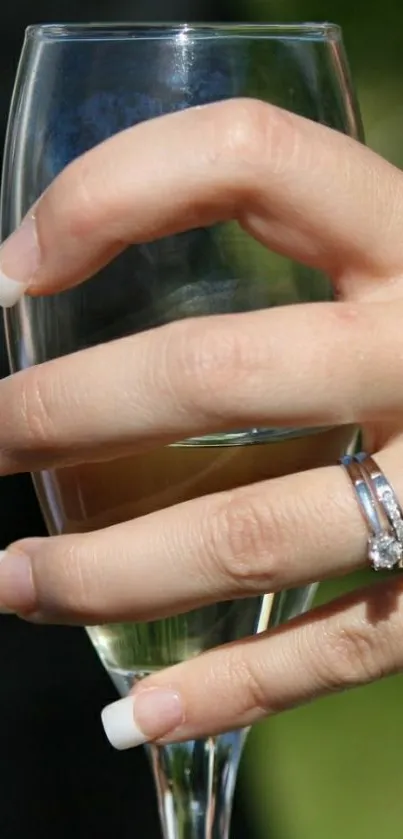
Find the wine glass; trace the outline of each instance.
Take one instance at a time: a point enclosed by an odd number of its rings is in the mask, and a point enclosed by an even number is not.
[[[1,212],[2,238],[9,235],[57,174],[74,158],[117,132],[142,121],[184,108],[240,96],[261,98],[360,139],[360,120],[350,82],[339,28],[332,25],[160,25],[37,25],[27,29],[12,102],[5,152]],[[88,282],[65,293],[38,299],[26,297],[6,315],[9,356],[13,371],[177,319],[215,313],[230,313],[333,298],[328,277],[265,250],[232,221],[131,247]],[[350,447],[355,429],[344,427],[316,429],[248,428],[188,440],[111,462],[81,465],[34,474],[34,481],[50,534],[76,532],[108,526],[194,497],[298,470],[333,462]],[[287,592],[214,605],[181,616],[145,624],[123,624],[88,628],[89,636],[121,696],[125,695],[136,679],[222,643],[258,632],[303,612],[312,603],[314,585]],[[199,741],[148,749],[157,786],[162,830],[166,839],[227,839],[233,792],[245,731]]]

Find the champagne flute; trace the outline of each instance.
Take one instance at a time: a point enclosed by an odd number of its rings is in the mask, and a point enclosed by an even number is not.
[[[264,99],[360,139],[360,120],[350,83],[339,27],[326,24],[285,26],[247,25],[162,25],[36,25],[27,30],[15,86],[6,141],[1,208],[2,238],[10,235],[45,188],[71,160],[121,130],[161,114],[240,96]],[[231,221],[130,248],[83,286],[47,298],[25,298],[5,316],[11,369],[18,370],[75,351],[185,317],[246,311],[287,304],[332,299],[332,288],[326,276],[268,252]],[[354,428],[314,429],[249,428],[192,439],[114,461],[50,470],[33,476],[50,534],[86,531],[114,524],[204,494],[335,461],[352,444]],[[287,592],[217,604],[178,617],[146,623],[91,627],[87,632],[122,697],[144,675],[197,654],[206,649],[262,630],[303,612],[311,603],[314,585]],[[199,741],[148,749],[157,787],[162,830],[166,839],[227,839],[233,792],[245,731]]]

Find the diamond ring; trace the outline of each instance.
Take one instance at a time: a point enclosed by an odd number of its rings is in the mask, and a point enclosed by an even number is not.
[[[403,548],[403,513],[396,494],[393,488],[380,468],[372,456],[363,452],[355,456],[356,462],[360,463],[362,470],[369,482],[370,486],[373,490],[379,503],[383,508],[395,537]]]
[[[403,536],[403,517],[394,492],[380,469],[368,455],[362,453],[356,457],[346,456],[341,459],[340,463],[345,469],[352,483],[359,506],[369,532],[368,545],[368,560],[374,570],[392,570],[403,562],[403,543],[399,535]],[[397,517],[398,513],[401,526],[398,531],[392,521],[392,505],[394,510],[394,521],[398,524]]]

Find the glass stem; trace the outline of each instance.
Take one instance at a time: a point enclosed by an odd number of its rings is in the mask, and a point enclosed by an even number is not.
[[[151,745],[146,747],[151,761],[157,792],[162,830],[164,839],[228,839],[234,791],[239,763],[247,731],[238,731],[199,741],[193,741],[159,747]]]

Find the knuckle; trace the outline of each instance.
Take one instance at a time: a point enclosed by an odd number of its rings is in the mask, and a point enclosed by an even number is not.
[[[37,562],[33,565],[33,571],[39,609],[46,614],[54,614],[69,618],[82,616],[87,620],[91,620],[91,614],[97,599],[96,586],[97,575],[93,571],[93,564],[86,548],[85,536],[72,542],[63,536],[48,540],[46,547],[37,558]]]
[[[67,167],[59,176],[54,188],[49,190],[48,196],[45,192],[44,200],[49,200],[48,213],[56,219],[63,218],[65,223],[68,236],[74,239],[91,239],[99,233],[103,203],[100,199],[101,195],[94,178],[94,168],[91,155],[83,155]]]
[[[88,164],[86,155],[76,163],[74,174],[74,189],[73,193],[74,207],[69,216],[72,234],[82,238],[92,238],[99,230],[100,219],[99,218],[100,212],[99,195],[95,194],[92,168]]]
[[[54,417],[54,402],[50,377],[40,368],[32,368],[27,374],[23,374],[19,382],[19,396],[20,414],[28,444],[36,447],[47,446],[54,442],[56,431]]]
[[[217,316],[212,323],[208,318],[181,321],[173,325],[169,332],[166,359],[166,373],[175,400],[192,415],[221,423],[229,419],[233,420],[234,413],[237,409],[237,397],[229,383],[242,381],[247,377],[248,371],[253,369],[255,351],[251,337],[233,324],[224,316]]]
[[[338,626],[327,631],[317,651],[316,666],[321,680],[329,690],[337,690],[367,683],[387,675],[386,663],[389,657],[386,653],[387,640],[380,631],[363,622],[352,626]]]
[[[262,161],[270,154],[270,169],[278,171],[283,168],[290,155],[295,149],[295,142],[297,134],[295,119],[289,114],[278,108],[258,99],[234,99],[224,105],[222,113],[222,153],[235,159],[239,166],[240,161],[246,164],[248,171],[250,167],[260,169]]]
[[[233,587],[233,593],[260,593],[278,588],[280,582],[276,557],[281,555],[281,547],[282,537],[274,515],[268,511],[268,506],[255,494],[237,490],[228,494],[227,498],[218,505],[210,517],[207,525],[208,529],[205,540],[205,549],[209,563],[215,576],[220,575],[226,582],[230,581]]]
[[[235,692],[237,705],[234,711],[237,718],[255,716],[254,712],[258,712],[258,716],[266,715],[272,710],[269,705],[264,668],[248,658],[244,651],[240,654],[235,646],[233,651],[229,650],[223,666],[226,670],[224,681],[233,696]],[[234,686],[239,688],[234,692]]]

